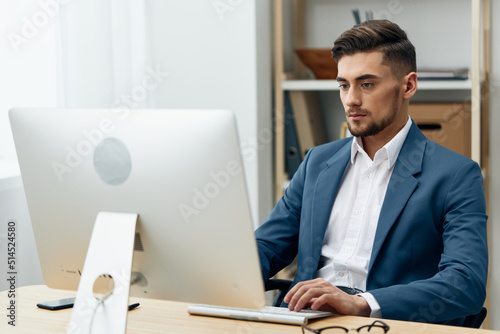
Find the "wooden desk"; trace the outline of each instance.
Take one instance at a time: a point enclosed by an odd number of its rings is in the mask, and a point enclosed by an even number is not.
[[[185,333],[194,334],[205,333],[209,334],[244,333],[252,334],[263,333],[276,334],[281,333],[294,334],[302,334],[299,326],[284,325],[207,317],[195,316],[187,314],[187,303],[135,298],[131,297],[131,302],[138,302],[142,304],[138,308],[128,313],[128,326],[127,333]],[[7,291],[0,292],[0,320],[0,333],[49,333],[64,334],[71,315],[72,309],[56,311],[50,311],[37,308],[36,303],[51,300],[75,296],[75,292],[49,289],[45,286],[29,286],[16,289],[16,327],[9,326],[6,307],[9,302]],[[407,334],[414,333],[437,334],[453,333],[462,334],[475,334],[500,333],[500,331],[484,330],[438,325],[432,325],[399,321],[383,320],[391,327],[389,334]],[[372,322],[372,319],[359,317],[345,316],[339,316],[310,322],[310,327],[317,328],[332,325],[340,325],[350,328],[355,328]]]

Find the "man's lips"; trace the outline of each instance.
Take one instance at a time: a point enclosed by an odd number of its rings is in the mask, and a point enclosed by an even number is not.
[[[350,113],[352,114],[348,114],[348,118],[354,121],[363,119],[366,115],[367,114],[355,113]]]

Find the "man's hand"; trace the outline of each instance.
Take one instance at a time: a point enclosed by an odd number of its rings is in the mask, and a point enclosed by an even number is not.
[[[306,308],[310,308],[314,310],[330,311],[338,314],[362,316],[369,316],[371,312],[369,305],[363,297],[355,295],[350,295],[342,291],[330,283],[321,278],[317,278],[312,280],[300,282],[291,289],[284,298],[284,302],[289,304],[289,309],[293,311],[299,311]]]

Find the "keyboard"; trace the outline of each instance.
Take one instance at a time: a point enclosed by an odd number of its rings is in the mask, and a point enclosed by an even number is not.
[[[314,319],[331,316],[334,313],[307,309],[299,312],[291,311],[288,308],[267,306],[260,310],[237,308],[227,307],[212,305],[199,304],[197,305],[192,305],[188,307],[188,313],[192,315],[197,315],[229,318],[233,319],[254,321],[269,322],[296,325],[306,325],[310,319]]]

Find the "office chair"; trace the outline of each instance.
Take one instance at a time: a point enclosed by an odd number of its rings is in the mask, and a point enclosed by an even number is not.
[[[274,290],[278,290],[273,302],[272,305],[277,307],[281,306],[283,300],[290,287],[292,282],[291,280],[279,279],[269,279],[266,284],[265,286],[265,290],[268,291]]]
[[[476,328],[480,328],[481,325],[485,318],[487,314],[487,310],[484,306],[479,313],[467,316],[464,321],[463,326],[463,327]]]
[[[272,306],[280,307],[284,297],[288,291],[291,285],[292,281],[283,279],[269,279],[265,286],[265,291],[278,290],[278,291],[273,301]],[[462,327],[475,328],[480,328],[487,314],[487,310],[484,306],[479,313],[470,315],[466,317],[462,326]]]

